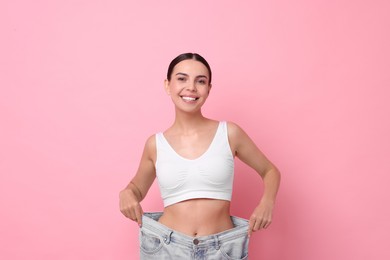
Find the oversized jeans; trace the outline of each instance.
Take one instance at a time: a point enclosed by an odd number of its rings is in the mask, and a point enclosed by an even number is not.
[[[232,216],[233,228],[216,234],[197,237],[193,237],[183,234],[171,229],[160,223],[158,221],[162,214],[160,211],[153,213],[144,213],[142,220],[142,225],[139,236],[140,242],[140,259],[145,260],[186,259],[206,260],[227,259],[229,260],[248,259],[248,247],[249,243],[248,232],[248,221],[244,219]]]

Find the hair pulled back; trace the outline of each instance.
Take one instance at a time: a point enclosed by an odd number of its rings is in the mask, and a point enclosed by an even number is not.
[[[206,60],[200,55],[196,53],[184,53],[182,54],[181,54],[172,60],[168,67],[167,76],[168,81],[172,80],[171,79],[171,75],[175,66],[180,62],[186,60],[192,59],[200,62],[204,65],[205,65],[209,73],[209,84],[211,83],[212,75],[211,69],[210,66]]]

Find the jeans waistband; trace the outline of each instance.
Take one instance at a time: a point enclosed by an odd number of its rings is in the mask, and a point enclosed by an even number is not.
[[[248,220],[239,217],[231,216],[234,228],[222,232],[205,236],[193,237],[187,235],[176,231],[158,222],[158,220],[161,216],[163,212],[147,212],[142,217],[142,227],[150,230],[162,236],[163,239],[166,244],[173,242],[190,248],[197,247],[207,247],[214,246],[218,249],[220,244],[228,241],[233,240],[239,237],[246,236],[248,232]]]

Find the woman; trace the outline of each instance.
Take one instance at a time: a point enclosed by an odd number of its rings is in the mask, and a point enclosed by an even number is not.
[[[269,226],[280,180],[280,174],[276,167],[269,161],[248,136],[237,124],[230,122],[220,122],[204,117],[201,110],[210,93],[212,75],[210,67],[206,60],[198,54],[186,53],[178,56],[170,63],[164,85],[166,93],[170,96],[175,107],[175,122],[165,132],[150,136],[146,142],[138,170],[126,188],[120,192],[120,209],[124,215],[139,224],[140,230],[141,259],[247,259],[249,237],[253,232]],[[264,193],[258,205],[248,220],[230,216],[230,202],[232,193],[234,162],[236,156],[252,168],[262,177],[264,184]],[[165,210],[161,213],[144,213],[140,204],[157,176]]]

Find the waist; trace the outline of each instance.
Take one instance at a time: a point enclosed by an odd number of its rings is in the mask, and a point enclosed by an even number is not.
[[[158,222],[174,230],[193,237],[207,235],[222,232],[226,230],[231,229],[233,225],[230,214],[230,202],[225,200],[205,199],[192,199],[177,203],[165,208],[163,214],[158,220]]]
[[[233,216],[230,216],[233,226],[232,228],[221,232],[205,235],[196,236],[196,237],[188,235],[172,229],[157,221],[162,216],[163,212],[145,212],[142,219],[143,224],[141,230],[144,229],[152,231],[160,235],[164,238],[164,241],[170,240],[192,248],[193,245],[203,246],[214,244],[216,240],[221,242],[225,242],[230,240],[234,240],[240,237],[247,237],[248,227],[248,220]]]

